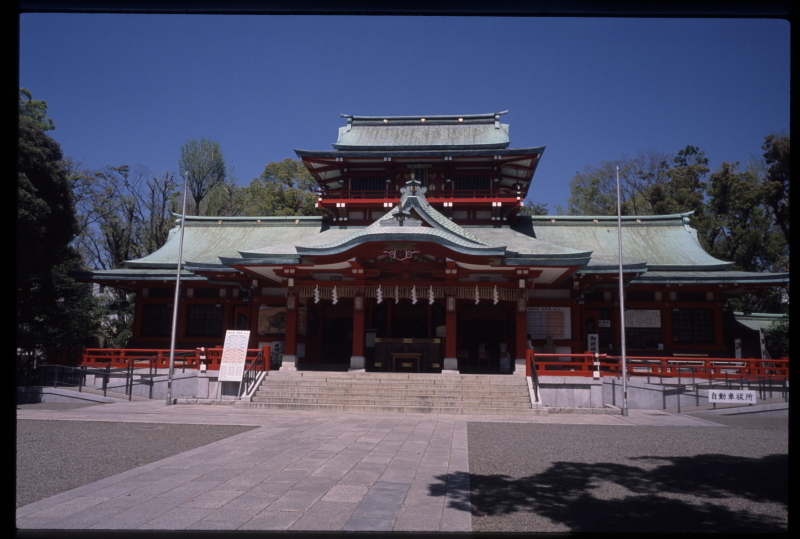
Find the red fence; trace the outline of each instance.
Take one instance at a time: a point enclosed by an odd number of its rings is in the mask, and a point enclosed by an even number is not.
[[[626,356],[626,371],[629,376],[649,376],[683,378],[691,377],[703,379],[746,378],[758,377],[789,381],[789,358],[763,360],[750,358],[744,359],[693,357],[654,357]],[[584,353],[580,354],[538,353],[532,350],[527,350],[526,359],[526,375],[531,377],[534,364],[537,376],[593,376],[595,372],[599,372],[600,376],[619,376],[622,370],[621,357],[602,354]]]
[[[746,359],[667,356],[657,357],[626,356],[626,368],[628,376],[689,377],[702,379],[747,378],[766,378],[789,381],[789,358],[763,360],[750,358]],[[538,376],[565,376],[592,377],[596,371],[601,376],[619,376],[621,372],[621,357],[602,354],[585,353],[577,354],[553,353],[547,354],[526,350],[526,375],[531,377],[534,364]],[[134,368],[168,368],[170,351],[151,349],[86,349],[82,353],[68,354],[48,354],[48,364],[54,364],[120,368],[129,366],[132,361]],[[205,364],[207,370],[219,370],[223,349],[218,347],[175,351],[175,368],[195,369]],[[269,346],[262,349],[248,349],[246,362],[250,363],[263,351],[265,370],[269,370]]]
[[[169,368],[170,350],[152,349],[86,349],[81,353],[75,354],[74,360],[70,361],[64,356],[55,355],[51,357],[48,353],[48,364],[77,365],[99,368],[107,367],[118,368],[128,367],[132,362],[134,368],[145,368],[164,369]],[[207,370],[219,370],[223,349],[219,348],[200,348],[192,350],[175,350],[175,368],[196,369],[205,364]],[[265,370],[269,370],[269,355],[270,347],[266,346],[262,349],[248,349],[246,359],[248,363],[252,362],[261,351],[264,355]]]

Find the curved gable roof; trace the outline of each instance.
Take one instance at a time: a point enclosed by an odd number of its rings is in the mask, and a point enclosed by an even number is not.
[[[640,261],[646,263],[648,270],[728,270],[734,263],[720,260],[707,253],[699,243],[696,230],[689,226],[689,213],[671,215],[649,216],[622,216],[622,244],[623,258],[629,262]],[[618,260],[617,216],[530,216],[536,239],[572,248],[593,251],[592,259],[588,266],[589,270],[607,266],[617,266]]]

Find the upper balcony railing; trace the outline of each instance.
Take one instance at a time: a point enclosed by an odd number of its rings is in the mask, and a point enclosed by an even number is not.
[[[514,200],[521,199],[523,193],[514,191],[482,190],[429,190],[424,194],[425,198],[431,202],[440,202],[463,199],[507,199]],[[336,190],[317,194],[318,199],[323,201],[362,200],[373,200],[396,201],[400,199],[400,193],[395,190],[387,191],[341,190]]]

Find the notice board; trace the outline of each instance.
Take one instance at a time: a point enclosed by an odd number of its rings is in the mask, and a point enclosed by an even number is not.
[[[224,381],[241,382],[245,366],[250,331],[227,330],[225,338],[220,366],[219,377],[219,381]]]
[[[527,331],[531,336],[532,339],[545,339],[549,337],[553,339],[571,339],[571,316],[569,307],[528,307],[527,320]]]

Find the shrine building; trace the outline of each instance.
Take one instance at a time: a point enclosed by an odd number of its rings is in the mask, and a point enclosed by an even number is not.
[[[177,349],[222,346],[226,330],[250,330],[250,348],[270,344],[284,355],[282,369],[424,372],[499,373],[523,370],[528,338],[538,352],[619,354],[621,345],[618,294],[617,218],[604,216],[531,216],[521,213],[545,147],[509,148],[509,128],[500,113],[456,116],[347,116],[331,151],[295,150],[319,185],[317,205],[325,215],[312,217],[186,217],[177,334]],[[763,274],[730,270],[732,263],[716,259],[703,250],[687,214],[622,217],[626,342],[628,353],[640,356],[699,355],[733,358],[735,337],[724,333],[723,306],[728,298],[762,287],[785,286],[789,273]],[[173,229],[164,247],[144,258],[127,262],[124,269],[86,273],[88,281],[136,293],[134,329],[129,348],[169,348],[180,228]]]

